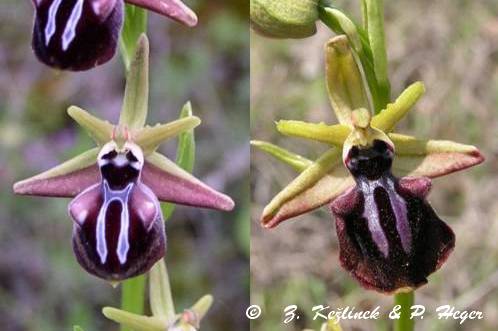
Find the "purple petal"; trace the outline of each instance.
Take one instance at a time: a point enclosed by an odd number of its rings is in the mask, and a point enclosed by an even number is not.
[[[35,1],[36,15],[34,24],[32,45],[35,53],[41,62],[53,67],[64,70],[72,70],[76,71],[87,70],[111,60],[115,52],[123,18],[123,1],[115,0],[42,0]]]
[[[28,195],[54,197],[74,197],[79,194],[87,188],[99,182],[100,180],[100,174],[97,165],[95,165],[71,172],[67,174],[48,178],[34,178],[19,182],[14,185],[14,193],[22,195]]]
[[[197,17],[195,13],[182,2],[179,0],[124,0],[128,3],[147,9],[175,20],[188,26],[192,27],[197,24]]]
[[[142,174],[142,181],[153,191],[160,201],[177,203],[180,204],[228,211],[233,209],[234,203],[229,197],[213,189],[199,181],[194,179],[189,179],[174,175],[170,173],[166,172],[146,161],[144,167]]]

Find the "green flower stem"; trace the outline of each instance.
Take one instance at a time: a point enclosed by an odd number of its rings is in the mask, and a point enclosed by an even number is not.
[[[144,314],[145,283],[145,276],[142,275],[138,277],[127,280],[122,284],[122,298],[121,309],[128,312],[133,313],[140,315]],[[133,331],[133,330],[125,326],[121,326],[121,331]]]
[[[384,108],[390,100],[390,84],[388,74],[388,62],[385,42],[384,21],[384,12],[383,0],[366,0],[366,13],[367,17],[365,21],[368,25],[367,29],[369,38],[370,45],[372,52],[375,73],[379,87],[379,95]]]
[[[399,319],[395,321],[394,326],[394,331],[414,331],[415,319],[410,319],[411,311],[411,307],[414,303],[415,296],[414,291],[411,291],[406,293],[399,293],[395,295],[395,305],[400,305],[401,307],[400,312],[401,314]]]
[[[328,0],[322,0],[319,4],[319,17],[321,21],[337,34],[346,34],[356,54],[359,58],[363,67],[364,73],[369,86],[376,114],[386,107],[390,100],[390,84],[388,76],[388,62],[385,42],[383,4],[383,0],[362,0],[362,5],[363,23],[361,26],[356,24],[346,15],[335,7]]]
[[[137,44],[137,41],[141,34],[147,32],[147,11],[136,6],[125,4],[125,18],[121,34],[120,43],[120,49],[123,60],[126,69],[127,71],[135,53],[135,49]]]
[[[192,129],[179,134],[178,143],[176,159],[176,164],[180,166],[183,169],[189,172],[192,172],[194,166],[195,160],[195,139],[194,130]],[[175,209],[175,205],[171,203],[162,203],[162,209],[163,215],[165,220],[169,219],[173,213]],[[180,113],[179,119],[181,119],[193,116],[192,106],[190,102],[187,102],[183,107]]]
[[[126,72],[128,72],[131,61],[135,53],[137,42],[141,34],[146,32],[147,28],[147,12],[143,9],[134,6],[126,5],[125,8],[125,19],[120,41],[120,49]],[[144,275],[123,282],[122,287],[122,299],[121,308],[126,311],[142,315],[144,313],[145,293],[145,277]],[[133,331],[132,329],[122,326],[120,331]]]

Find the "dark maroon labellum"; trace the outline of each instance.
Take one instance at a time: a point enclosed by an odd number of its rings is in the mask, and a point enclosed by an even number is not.
[[[78,261],[88,272],[106,280],[115,281],[126,279],[147,272],[165,253],[165,246],[166,240],[162,215],[158,199],[150,189],[139,180],[144,161],[140,150],[136,145],[132,145],[123,152],[116,151],[114,144],[108,144],[101,151],[98,162],[102,178],[101,182],[85,190],[73,200],[69,206],[69,213],[74,221],[73,234],[73,248]]]
[[[336,219],[336,226],[339,240],[341,265],[350,272],[364,287],[386,293],[390,293],[402,289],[414,289],[428,282],[427,277],[441,266],[450,254],[455,244],[454,233],[436,214],[425,198],[430,189],[431,183],[429,178],[395,178],[390,171],[394,154],[392,148],[383,141],[375,140],[372,147],[362,148],[355,146],[350,150],[345,162],[356,182],[356,186],[345,193],[332,202],[331,209]]]
[[[87,70],[110,60],[115,53],[123,18],[123,0],[34,0],[36,11],[33,33],[32,45],[35,53],[42,62],[50,66],[65,70]]]

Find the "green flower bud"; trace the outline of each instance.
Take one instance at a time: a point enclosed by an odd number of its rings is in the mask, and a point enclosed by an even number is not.
[[[318,0],[250,0],[250,15],[252,28],[257,32],[265,36],[277,38],[305,38],[311,36],[316,33],[316,27],[315,23],[318,19]]]

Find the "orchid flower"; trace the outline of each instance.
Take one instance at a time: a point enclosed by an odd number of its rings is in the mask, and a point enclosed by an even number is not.
[[[262,141],[253,141],[252,144],[293,167],[301,174],[273,198],[263,211],[261,222],[264,227],[273,228],[283,221],[329,204],[336,221],[336,227],[339,240],[341,265],[355,277],[363,287],[386,293],[410,291],[426,283],[427,277],[443,264],[454,247],[454,233],[436,214],[426,199],[431,186],[431,179],[465,169],[483,162],[484,158],[476,147],[450,141],[426,140],[392,132],[397,124],[415,104],[424,92],[424,85],[419,82],[412,84],[393,102],[373,118],[371,114],[372,105],[370,92],[365,81],[361,66],[345,35],[341,35],[330,40],[326,45],[326,65],[327,87],[331,102],[340,124],[315,124],[298,121],[278,121],[277,130],[284,135],[305,138],[327,144],[331,147],[314,161]]]
[[[156,151],[161,143],[184,131],[192,129],[200,124],[200,119],[191,115],[190,103],[185,106],[190,115],[170,123],[144,127],[148,106],[148,62],[149,48],[147,38],[143,35],[139,41],[136,54],[128,75],[123,107],[118,125],[113,125],[96,117],[77,107],[69,107],[68,114],[93,137],[97,146],[48,171],[15,184],[13,189],[16,194],[53,197],[69,197],[74,198],[69,205],[69,214],[73,220],[73,248],[79,264],[91,274],[110,281],[119,281],[147,272],[165,253],[166,241],[163,218],[159,200],[192,206],[228,210],[234,207],[233,200],[209,187]]]
[[[114,56],[123,22],[124,10],[124,0],[33,0],[35,11],[35,17],[32,44],[34,52],[40,61],[52,67],[64,70],[72,70],[76,71],[87,70],[107,62]],[[127,3],[150,10],[159,14],[170,18],[191,27],[197,25],[197,17],[195,13],[179,0],[126,0]]]
[[[137,331],[195,331],[200,329],[200,323],[213,303],[213,297],[210,295],[206,295],[201,298],[191,307],[178,314],[175,311],[174,304],[169,283],[168,275],[165,263],[162,259],[151,269],[149,281],[150,294],[149,299],[152,316],[139,315],[111,307],[107,307],[103,308],[103,314],[108,318],[122,325]]]

